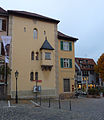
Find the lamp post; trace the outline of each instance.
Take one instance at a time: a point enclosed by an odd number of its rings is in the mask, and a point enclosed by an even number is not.
[[[16,94],[15,99],[17,104],[18,102],[18,94],[17,91],[18,93],[17,88],[17,80],[19,73],[16,69],[15,75],[16,81]]]

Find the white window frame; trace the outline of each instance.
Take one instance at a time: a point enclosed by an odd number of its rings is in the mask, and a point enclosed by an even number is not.
[[[63,44],[63,50],[68,51],[69,51],[69,42],[64,41]]]
[[[51,53],[49,52],[45,52],[45,60],[51,60]]]
[[[68,58],[64,58],[63,63],[63,67],[65,68],[69,68],[69,59]]]

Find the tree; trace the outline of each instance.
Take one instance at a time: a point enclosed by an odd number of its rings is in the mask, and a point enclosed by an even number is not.
[[[97,62],[97,65],[95,65],[95,72],[99,74],[99,76],[104,83],[104,52],[100,57]]]

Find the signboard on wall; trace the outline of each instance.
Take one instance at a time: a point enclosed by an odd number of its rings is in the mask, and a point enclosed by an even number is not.
[[[38,87],[34,86],[33,88],[33,92],[40,92],[41,90],[41,86],[36,86]]]

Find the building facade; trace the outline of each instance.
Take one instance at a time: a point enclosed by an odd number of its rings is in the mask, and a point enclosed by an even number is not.
[[[9,78],[8,79],[8,88],[7,90],[8,94],[11,98],[15,98],[16,86],[16,82],[15,73],[16,69],[19,73],[19,74],[17,82],[18,90],[18,96],[22,98],[27,97],[31,97],[35,96],[36,92],[36,88],[38,85],[38,95],[45,96],[57,96],[62,93],[68,92],[68,93],[72,92],[72,87],[74,90],[74,78],[75,70],[74,49],[74,43],[77,39],[58,32],[57,27],[59,20],[57,20],[43,16],[37,14],[24,11],[17,11],[9,10],[7,11],[8,17],[8,35],[12,37],[12,39],[10,49],[10,60],[9,67],[12,69],[11,74]],[[62,45],[63,43],[63,50],[61,49]],[[66,50],[69,49],[71,50]]]
[[[0,7],[0,35],[1,37],[3,35],[7,35],[8,33],[8,16],[7,11],[6,11]],[[0,74],[0,96],[4,96],[2,95],[6,94],[5,87],[6,89],[6,83],[5,85],[6,81],[5,76],[2,74]],[[1,38],[0,36],[0,39],[0,70],[1,68],[5,63],[5,54],[2,41]]]
[[[78,38],[74,38],[66,35],[60,32],[58,32],[58,49],[59,59],[58,57],[59,61],[59,84],[58,82],[59,86],[59,94],[64,93],[70,93],[74,91],[74,84],[75,68],[75,59],[74,48],[74,44],[77,39]]]
[[[94,65],[96,64],[93,59],[87,58],[75,58],[75,61],[76,75],[75,79],[76,83],[76,88],[78,84],[78,88],[82,88],[91,87],[96,84],[96,73],[94,71]]]

